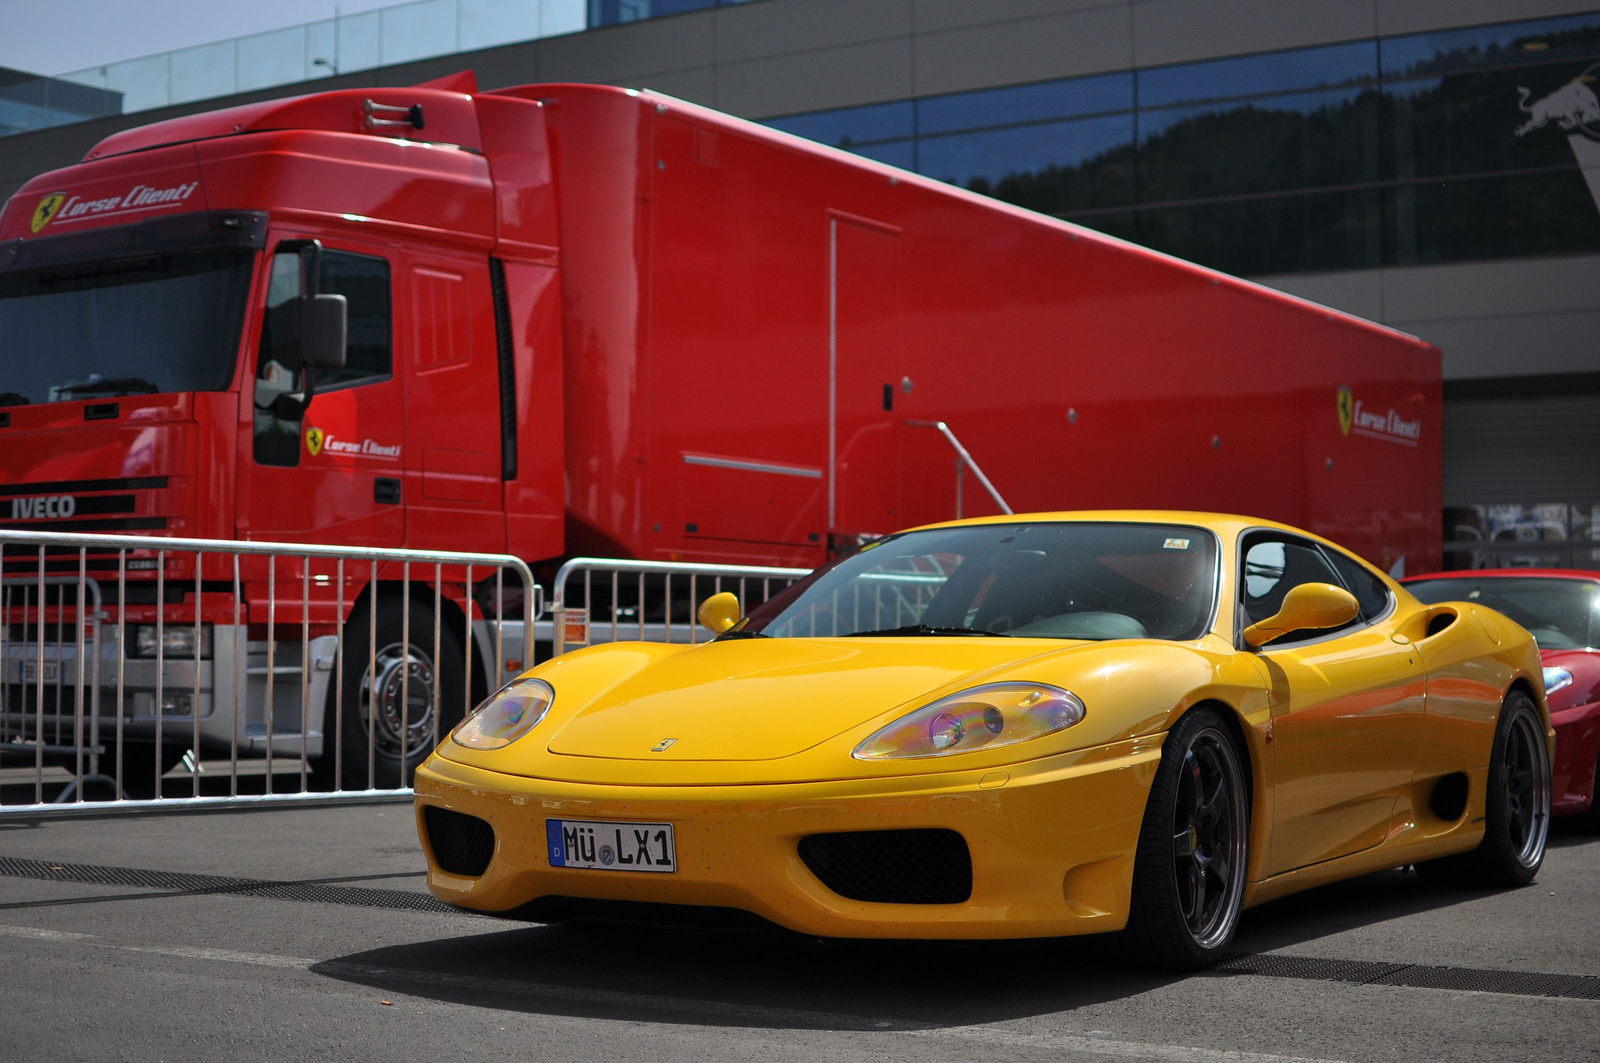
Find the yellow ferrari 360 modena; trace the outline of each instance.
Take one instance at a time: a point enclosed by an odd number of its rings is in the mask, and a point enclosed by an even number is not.
[[[1122,930],[1154,963],[1185,969],[1224,954],[1243,908],[1322,883],[1405,864],[1503,886],[1529,882],[1543,861],[1550,803],[1551,741],[1540,660],[1532,637],[1500,614],[1465,602],[1424,605],[1379,571],[1324,539],[1272,522],[1198,512],[1120,512],[1018,514],[924,527],[887,537],[831,562],[744,616],[730,594],[707,599],[699,616],[719,637],[698,646],[618,642],[569,653],[528,670],[468,716],[415,775],[416,811],[434,895],[461,908],[541,921],[587,914],[653,919],[732,909],[811,936],[888,938],[1023,938]]]

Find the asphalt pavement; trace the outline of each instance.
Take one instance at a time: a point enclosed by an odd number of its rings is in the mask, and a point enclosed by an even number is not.
[[[1152,975],[1127,964],[1117,937],[1001,946],[819,943],[766,932],[648,929],[608,924],[548,926],[509,923],[446,909],[428,896],[410,806],[386,805],[0,823],[0,1060],[371,1060],[392,1063],[486,1058],[704,1063],[711,1060],[1157,1060],[1274,1063],[1290,1060],[1567,1060],[1600,1058],[1600,839],[1558,830],[1536,884],[1510,892],[1441,889],[1408,872],[1388,872],[1302,894],[1246,912],[1236,946],[1242,956],[1217,971],[1181,977]]]

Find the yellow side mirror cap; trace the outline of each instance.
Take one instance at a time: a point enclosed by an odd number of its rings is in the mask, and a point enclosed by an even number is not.
[[[697,612],[697,618],[702,625],[715,634],[720,635],[734,626],[741,618],[740,604],[735,593],[723,591],[713,595],[705,600],[700,606]]]
[[[1243,633],[1244,641],[1252,647],[1258,647],[1283,635],[1298,630],[1310,629],[1315,630],[1337,627],[1357,618],[1360,607],[1354,596],[1344,589],[1330,584],[1313,582],[1296,586],[1286,594],[1279,611],[1273,616],[1247,627]]]

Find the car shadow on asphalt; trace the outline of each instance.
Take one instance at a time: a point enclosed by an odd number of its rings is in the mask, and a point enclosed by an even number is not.
[[[582,920],[565,925],[529,925],[395,946],[344,956],[312,967],[322,975],[400,994],[505,1010],[654,1022],[823,1029],[905,1029],[950,1027],[1062,1012],[1146,993],[1191,977],[1142,969],[1122,934],[1012,943],[878,942],[819,941],[781,932],[671,929]],[[1480,899],[1493,891],[1444,885],[1397,869],[1307,891],[1246,911],[1234,944],[1239,954],[1286,950],[1353,929]],[[1600,838],[1559,833],[1558,845],[1598,843]]]

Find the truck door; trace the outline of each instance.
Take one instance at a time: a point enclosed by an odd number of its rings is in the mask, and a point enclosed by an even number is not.
[[[501,414],[493,304],[487,258],[470,259],[408,251],[403,258],[407,310],[401,345],[405,367],[406,481],[406,544],[412,548],[496,552],[505,550],[506,535],[501,496]]]
[[[301,410],[293,397],[304,392],[305,378],[294,346],[296,301],[300,291],[305,233],[276,232],[268,245],[274,248],[257,299],[258,328],[250,366],[253,377],[242,390],[251,423],[239,460],[238,537],[245,539],[278,539],[386,547],[400,545],[405,531],[401,505],[402,381],[392,369],[392,260],[383,249],[324,238],[317,284],[319,292],[345,295],[347,302],[347,348],[345,368],[318,376],[311,405]]]
[[[900,441],[904,416],[895,409],[902,399],[900,251],[899,230],[867,221],[830,216],[830,456],[830,532],[846,535],[891,532],[900,525]]]

